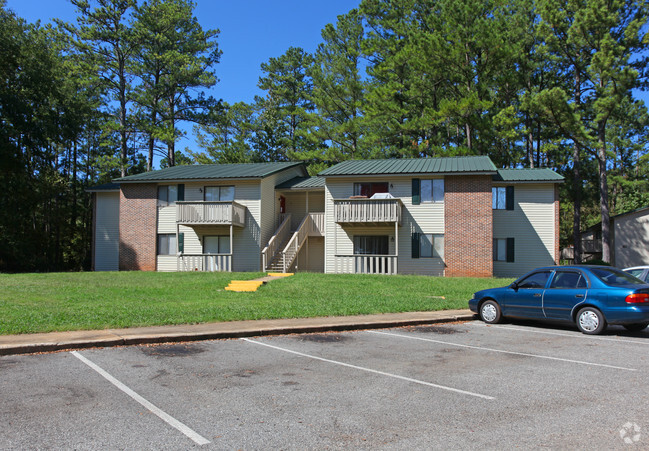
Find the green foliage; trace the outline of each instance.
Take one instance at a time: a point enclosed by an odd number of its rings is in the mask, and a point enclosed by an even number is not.
[[[298,160],[303,159],[303,152],[311,150],[312,146],[311,142],[307,137],[307,121],[308,115],[314,108],[312,100],[312,81],[309,74],[313,61],[313,57],[301,48],[291,47],[284,54],[276,58],[272,58],[266,63],[262,63],[261,69],[264,74],[259,80],[258,86],[267,93],[265,97],[257,100],[266,113],[259,116],[258,126],[267,129],[271,127],[274,131],[265,135],[266,141],[261,145],[266,148],[266,152],[274,154],[277,160]],[[264,135],[258,137],[263,139]]]

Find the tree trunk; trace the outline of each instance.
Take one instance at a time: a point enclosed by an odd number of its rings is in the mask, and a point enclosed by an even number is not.
[[[575,139],[573,151],[573,238],[574,262],[577,264],[581,263],[582,246],[581,245],[581,205],[582,185],[581,172],[580,168],[581,164],[581,144]],[[581,73],[577,70],[575,77],[575,84],[574,99],[578,109],[581,104]]]
[[[580,166],[581,145],[579,143],[575,143],[573,151],[573,238],[574,260],[574,264],[580,264],[582,251],[581,240],[581,202],[582,184]]]
[[[599,182],[600,204],[601,214],[602,236],[602,259],[604,262],[611,263],[610,232],[610,217],[608,199],[607,171],[606,166],[607,159],[606,154],[606,121],[601,121],[598,125],[598,149],[597,158],[599,166]]]

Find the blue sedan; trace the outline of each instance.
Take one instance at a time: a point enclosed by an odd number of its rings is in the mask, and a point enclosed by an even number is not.
[[[607,324],[621,325],[631,331],[640,331],[649,325],[649,285],[642,281],[620,270],[604,266],[559,266],[539,268],[525,275],[506,287],[483,290],[475,293],[469,303],[469,308],[480,316],[485,323],[494,324],[507,317],[516,318],[566,321],[573,322],[584,334],[599,334],[605,329]]]

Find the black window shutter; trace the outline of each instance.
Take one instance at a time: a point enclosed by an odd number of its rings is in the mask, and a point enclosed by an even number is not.
[[[184,233],[179,233],[178,238],[178,252],[183,253],[184,253]]]
[[[507,242],[506,244],[507,250],[506,254],[507,262],[514,262],[515,260],[515,249],[514,238],[507,238]]]
[[[514,186],[507,186],[506,189],[506,209],[509,210],[514,210]]]
[[[498,251],[498,241],[495,237],[493,240],[492,250],[493,249],[492,255],[492,259],[493,261],[497,261]]]
[[[412,234],[412,258],[419,258],[420,254],[419,255],[420,249],[420,234],[416,232]]]
[[[420,189],[420,179],[416,178],[412,178],[412,204],[415,205],[419,205],[421,200]]]
[[[185,185],[183,184],[179,184],[178,186],[177,193],[178,201],[184,201],[185,191]]]

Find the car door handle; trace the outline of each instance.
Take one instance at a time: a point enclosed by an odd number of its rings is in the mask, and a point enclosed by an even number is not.
[[[541,297],[541,294],[540,293],[536,293],[535,295],[534,293],[534,297]]]
[[[585,296],[582,294],[576,294],[575,297],[578,298],[582,298]]]

